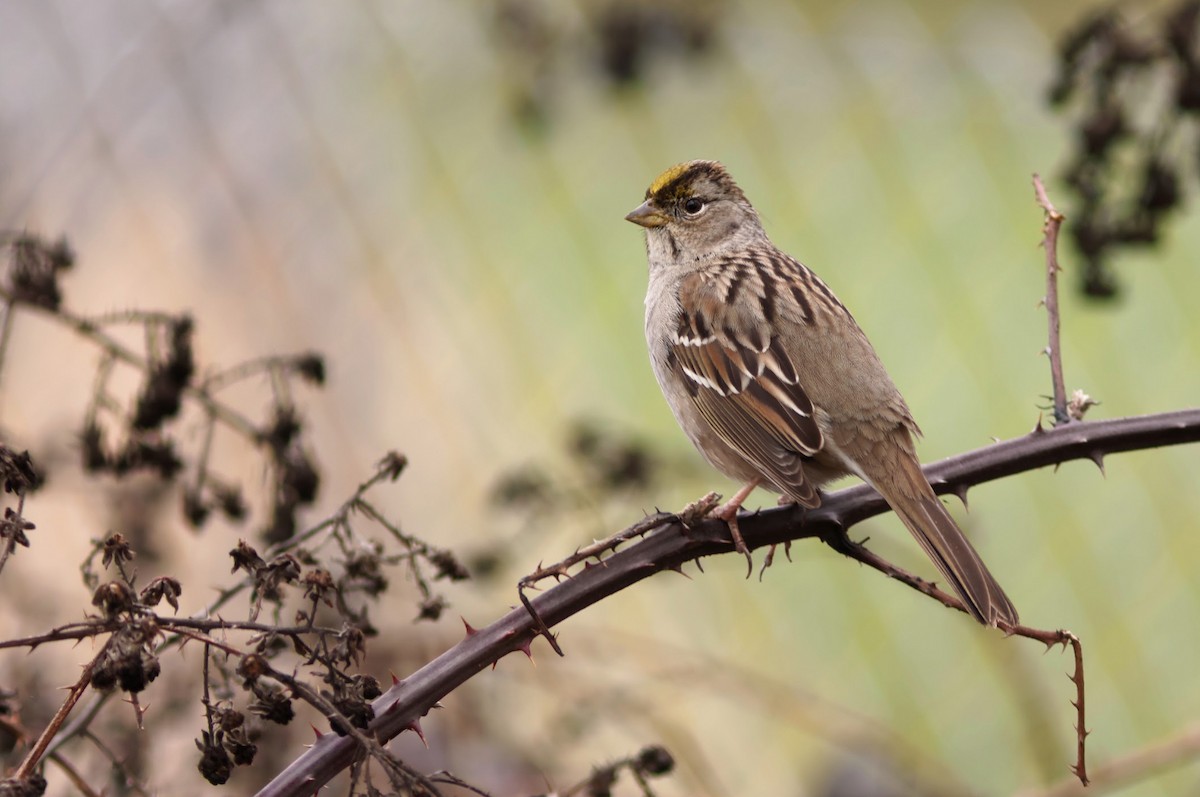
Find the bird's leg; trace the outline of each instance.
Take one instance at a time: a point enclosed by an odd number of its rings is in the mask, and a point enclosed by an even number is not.
[[[748,578],[753,569],[753,561],[752,556],[742,537],[738,526],[737,515],[743,504],[750,494],[759,484],[761,479],[755,478],[742,487],[731,499],[712,511],[711,515],[725,521],[729,528],[736,550],[746,556],[748,563]]]

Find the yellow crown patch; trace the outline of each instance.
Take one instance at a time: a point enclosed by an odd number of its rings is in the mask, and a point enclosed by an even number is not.
[[[661,190],[684,174],[694,165],[695,161],[689,161],[672,166],[659,175],[650,185],[649,192],[651,195],[659,193]]]
[[[725,185],[736,193],[737,189],[720,163],[715,161],[701,160],[694,160],[672,166],[657,177],[651,185],[646,194],[647,198],[653,197],[664,201],[677,198],[694,187],[700,180],[705,179]]]

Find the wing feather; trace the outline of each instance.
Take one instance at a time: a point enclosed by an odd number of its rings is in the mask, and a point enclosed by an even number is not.
[[[804,461],[821,450],[824,442],[812,402],[801,384],[795,364],[789,358],[779,340],[766,329],[762,286],[739,284],[752,278],[753,273],[725,273],[725,296],[737,294],[734,305],[722,301],[721,281],[695,279],[682,287],[691,293],[684,305],[693,311],[682,313],[669,347],[675,367],[701,415],[725,443],[758,468],[776,486],[806,506],[819,505],[819,493],[804,474]]]

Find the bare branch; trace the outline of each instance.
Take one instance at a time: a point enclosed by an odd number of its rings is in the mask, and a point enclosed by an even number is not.
[[[33,772],[53,739],[90,683],[96,662],[103,656],[105,651],[103,650],[85,665],[78,681],[70,687],[68,696],[30,750],[21,764],[12,775],[13,780],[28,778]]]
[[[1048,345],[1046,352],[1050,360],[1053,395],[1053,410],[1056,425],[1069,422],[1072,418],[1068,411],[1062,364],[1060,337],[1060,314],[1058,300],[1057,275],[1061,270],[1057,258],[1057,243],[1059,231],[1065,218],[1050,201],[1040,177],[1034,173],[1033,182],[1037,203],[1045,212],[1043,247],[1046,255],[1047,286],[1044,301],[1048,317]]]

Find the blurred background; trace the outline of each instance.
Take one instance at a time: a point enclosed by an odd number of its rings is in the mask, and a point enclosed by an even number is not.
[[[648,366],[641,324],[646,272],[641,231],[621,219],[662,169],[692,157],[722,159],[749,195],[777,244],[816,269],[858,317],[926,432],[920,454],[929,461],[1030,431],[1048,400],[1041,221],[1029,178],[1040,171],[1060,209],[1073,212],[1061,176],[1073,133],[1047,103],[1059,38],[1102,5],[1089,2],[882,2],[527,0],[335,3],[5,0],[0,18],[0,227],[68,237],[79,258],[65,285],[67,305],[84,315],[136,308],[194,313],[200,369],[273,353],[318,349],[329,358],[329,386],[299,395],[323,478],[320,509],[332,510],[391,448],[411,458],[405,477],[376,497],[411,533],[463,553],[480,578],[446,589],[453,608],[436,624],[413,628],[414,607],[398,598],[375,611],[374,673],[402,675],[458,639],[460,615],[481,627],[515,604],[515,579],[653,511],[736,488],[703,464],[671,419]],[[815,544],[803,542],[762,577],[748,580],[736,555],[648,580],[562,626],[563,660],[535,642],[536,669],[513,657],[456,692],[425,724],[429,752],[407,734],[394,749],[420,769],[444,768],[497,796],[566,788],[597,765],[661,742],[679,762],[658,793],[818,795],[1006,794],[1063,780],[1075,755],[1069,654],[1005,638]],[[1184,447],[1110,457],[1105,477],[1089,462],[1030,473],[972,490],[970,513],[952,507],[1030,626],[1072,629],[1085,643],[1092,766],[1176,734],[1200,717],[1200,540],[1199,450]],[[197,611],[225,581],[231,544],[253,527],[183,531],[175,498],[145,485],[98,491],[78,473],[77,437],[97,354],[50,323],[19,322],[3,369],[0,428],[14,447],[29,447],[51,470],[51,486],[26,508],[40,529],[0,580],[0,630],[7,638],[78,618],[90,595],[74,573],[90,539],[127,522],[130,501],[150,512],[146,576],[172,571],[184,581],[183,612]],[[1185,211],[1157,246],[1119,259],[1120,294],[1101,303],[1080,293],[1075,251],[1062,247],[1065,379],[1103,402],[1088,417],[1114,417],[1192,407],[1200,394],[1200,272],[1194,262],[1200,227]],[[182,795],[209,790],[194,768],[201,707],[182,702],[175,733],[133,738],[147,782]],[[854,529],[886,557],[929,576],[931,567],[890,515]],[[10,684],[38,669],[47,689],[74,678],[63,651],[43,650],[0,666]],[[1176,795],[1200,790],[1200,767],[1178,765],[1109,794]],[[302,747],[273,748],[228,788],[249,793]],[[1155,29],[1164,3],[1122,8],[1132,25]],[[223,455],[253,486],[262,476],[230,450]],[[152,713],[172,700],[161,683],[146,693]],[[201,659],[184,657],[174,678],[194,678]],[[67,793],[66,781],[51,768],[51,793]]]

